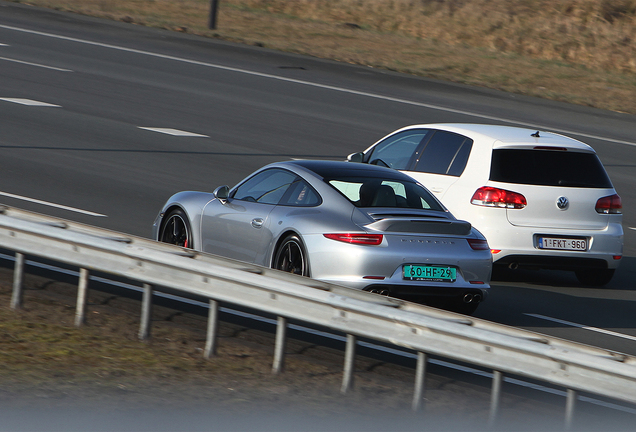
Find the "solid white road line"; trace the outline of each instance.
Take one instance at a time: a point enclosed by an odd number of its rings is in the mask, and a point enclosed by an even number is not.
[[[102,217],[108,217],[105,215],[89,211],[66,206],[49,202],[31,198],[0,191],[0,195],[3,196],[30,202],[47,206],[61,209],[83,214],[91,216]]]
[[[207,135],[203,135],[195,133],[185,131],[169,128],[165,128],[143,127],[138,127],[141,129],[147,130],[160,133],[176,136],[195,137],[208,137]]]
[[[578,136],[626,145],[636,146],[636,142],[621,140],[552,127],[495,116],[486,115],[475,112],[450,108],[442,106],[386,96],[378,94],[354,90],[342,87],[334,86],[258,72],[211,63],[199,61],[162,54],[130,48],[80,39],[71,37],[4,25],[0,25],[0,28],[68,41],[144,55],[191,64],[271,79],[340,92],[404,104],[475,117],[488,120],[499,121],[537,129]]]
[[[51,66],[40,64],[23,61],[4,57],[0,57],[0,60],[3,60],[18,63],[37,67],[49,69],[58,71],[67,72],[73,72],[72,70],[59,68]]]
[[[60,105],[51,104],[39,101],[32,100],[28,99],[16,98],[0,98],[0,100],[2,100],[8,102],[16,103],[18,104],[31,106],[48,107],[60,107]]]
[[[587,330],[609,335],[626,339],[636,341],[636,336],[632,336],[604,329],[590,326],[559,319],[538,314],[525,313],[525,315],[553,322]]]

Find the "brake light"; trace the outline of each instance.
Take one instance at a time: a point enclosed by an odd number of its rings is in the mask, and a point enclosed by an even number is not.
[[[617,193],[613,195],[601,198],[597,201],[595,209],[597,213],[606,214],[622,214],[622,202],[620,197]]]
[[[522,194],[502,189],[491,187],[481,187],[476,191],[471,199],[471,204],[483,206],[513,209],[523,209],[527,204],[525,197]]]
[[[489,250],[490,248],[486,240],[478,239],[467,239],[467,241],[470,246],[473,250]]]
[[[324,234],[324,237],[334,240],[353,244],[368,245],[378,245],[382,243],[383,238],[383,234],[362,234],[342,233],[340,234]]]

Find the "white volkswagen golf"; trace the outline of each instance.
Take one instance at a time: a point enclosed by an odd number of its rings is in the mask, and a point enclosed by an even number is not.
[[[494,264],[514,268],[521,267],[572,270],[583,285],[602,286],[610,281],[619,265],[623,249],[622,204],[603,166],[593,148],[582,142],[559,134],[514,127],[473,124],[426,124],[405,127],[386,136],[363,152],[350,155],[347,160],[390,167],[407,173],[432,191],[457,218],[467,220],[486,236],[492,251]]]

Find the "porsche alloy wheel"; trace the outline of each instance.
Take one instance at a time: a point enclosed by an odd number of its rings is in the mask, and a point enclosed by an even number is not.
[[[275,256],[273,268],[287,272],[304,276],[309,276],[308,262],[302,242],[298,236],[294,235],[290,235],[282,242]]]
[[[176,245],[183,247],[189,248],[193,247],[191,235],[192,237],[190,226],[187,217],[183,211],[179,209],[175,209],[169,213],[164,222],[159,237],[159,241]]]

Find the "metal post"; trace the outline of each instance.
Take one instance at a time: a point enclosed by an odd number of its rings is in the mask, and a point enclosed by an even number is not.
[[[13,284],[13,292],[11,302],[11,309],[21,309],[23,305],[23,286],[24,264],[25,259],[24,255],[20,253],[16,253],[15,256],[14,279]]]
[[[219,0],[210,0],[210,11],[209,15],[208,28],[211,29],[216,29],[218,12],[218,6]]]
[[[217,301],[210,299],[209,302],[209,308],[208,325],[205,349],[204,350],[204,357],[208,359],[216,355],[217,342],[218,324],[218,314],[219,306]]]
[[[346,394],[349,390],[353,388],[353,373],[355,360],[355,356],[356,336],[349,334],[348,333],[345,354],[345,358],[344,373],[341,391],[342,394]]]
[[[281,373],[284,368],[286,341],[287,320],[285,317],[279,316],[276,334],[276,340],[274,360],[272,372],[275,374]]]
[[[503,374],[498,371],[493,371],[493,377],[491,393],[491,403],[489,417],[488,421],[488,425],[491,429],[495,424],[498,417],[500,404],[501,394],[501,387],[503,379]]]
[[[416,412],[420,410],[422,406],[425,389],[425,384],[427,359],[427,355],[422,352],[418,352],[418,356],[416,368],[415,387],[413,400],[412,405],[412,410]]]
[[[568,389],[567,392],[566,406],[565,421],[565,425],[564,427],[566,431],[571,430],[574,416],[575,408],[577,397],[577,391],[570,389]]]
[[[85,323],[85,316],[87,296],[89,273],[87,269],[82,268],[80,271],[80,275],[78,287],[77,306],[76,305],[75,325],[78,327]]]
[[[138,336],[139,339],[143,341],[150,339],[151,333],[152,309],[152,303],[153,289],[152,285],[148,284],[143,284],[143,289],[144,289],[142,301],[141,321]]]

